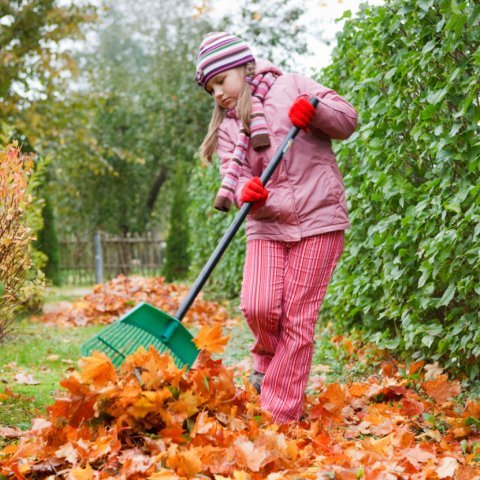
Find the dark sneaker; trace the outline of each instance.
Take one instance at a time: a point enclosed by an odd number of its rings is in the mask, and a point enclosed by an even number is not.
[[[250,376],[249,379],[252,384],[256,390],[259,395],[261,392],[261,383],[265,375],[264,373],[258,372],[254,370]]]

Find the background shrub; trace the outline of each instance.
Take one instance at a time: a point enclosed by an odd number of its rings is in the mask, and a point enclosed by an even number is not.
[[[189,201],[184,168],[179,168],[175,177],[173,201],[170,212],[170,218],[166,249],[166,259],[163,271],[167,281],[171,281],[183,279],[187,276],[190,262],[190,258],[188,249],[189,237],[188,209]]]
[[[33,156],[26,156],[22,154],[16,143],[8,145],[5,149],[0,149],[0,302],[0,343],[4,342],[11,330],[15,317],[15,313],[22,308],[37,308],[39,301],[39,288],[42,284],[41,277],[31,259],[36,257],[31,246],[35,236],[34,232],[40,218],[39,209],[34,200],[29,183],[35,183],[33,174],[34,166]]]
[[[480,341],[480,244],[480,155],[479,124],[480,6],[474,1],[393,0],[380,7],[363,6],[357,18],[347,20],[334,53],[332,64],[321,73],[320,81],[343,93],[359,111],[359,128],[348,141],[335,145],[347,189],[352,227],[348,234],[345,253],[335,274],[328,301],[332,315],[347,328],[357,325],[369,332],[371,339],[387,347],[415,352],[413,356],[441,360],[446,366],[466,368],[472,377],[479,373]]]
[[[57,234],[55,224],[54,210],[49,195],[44,192],[43,199],[43,206],[41,210],[43,225],[38,233],[35,245],[36,249],[43,253],[46,257],[46,261],[42,269],[46,277],[54,286],[61,286],[60,255],[60,245]]]

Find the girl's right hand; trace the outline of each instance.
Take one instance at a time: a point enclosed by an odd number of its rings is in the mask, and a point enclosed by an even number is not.
[[[263,185],[259,177],[254,177],[245,184],[243,188],[240,196],[240,200],[245,203],[246,202],[252,203],[251,210],[255,210],[265,205],[268,195],[268,191]]]

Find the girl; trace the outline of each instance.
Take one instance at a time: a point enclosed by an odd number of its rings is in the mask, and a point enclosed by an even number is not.
[[[200,46],[197,62],[196,80],[214,99],[215,105],[208,132],[201,146],[201,157],[210,160],[215,152],[219,155],[222,181],[215,203],[217,209],[228,211],[233,202],[239,208],[245,201],[253,204],[246,224],[247,246],[241,297],[241,309],[255,338],[251,351],[254,369],[251,381],[260,393],[261,407],[270,412],[275,422],[284,423],[298,420],[302,414],[305,389],[310,371],[314,342],[314,328],[325,292],[335,266],[343,250],[344,230],[349,227],[343,184],[331,146],[331,139],[347,139],[357,126],[357,114],[353,106],[334,91],[298,74],[284,74],[268,61],[255,59],[249,46],[239,38],[224,32],[214,32],[207,35]],[[284,138],[294,124],[302,130],[268,182],[268,191],[262,184],[259,177]],[[307,101],[312,95],[320,99],[316,109]]]

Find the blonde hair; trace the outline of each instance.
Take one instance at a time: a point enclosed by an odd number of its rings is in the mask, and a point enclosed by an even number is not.
[[[216,104],[215,105],[209,125],[207,133],[200,147],[200,156],[203,161],[211,162],[213,156],[216,151],[217,143],[218,130],[226,114],[226,111]],[[237,100],[236,111],[237,118],[241,119],[244,129],[248,134],[250,131],[251,97],[250,86],[246,81],[244,87]],[[249,62],[243,66],[245,77],[252,77],[255,72],[255,62]]]

